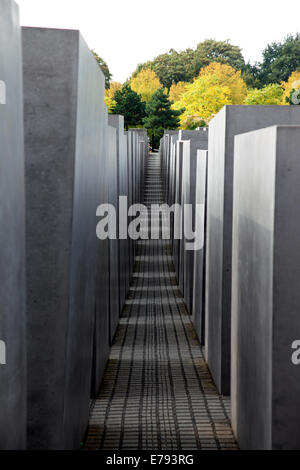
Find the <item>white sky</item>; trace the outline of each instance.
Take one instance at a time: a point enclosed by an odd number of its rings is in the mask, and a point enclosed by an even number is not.
[[[182,50],[189,47],[193,48],[204,39],[213,38],[219,40],[229,39],[232,44],[241,46],[246,60],[253,62],[260,59],[262,50],[269,42],[281,40],[288,34],[294,34],[300,30],[299,18],[300,8],[300,0],[290,0],[285,3],[274,0],[252,0],[247,2],[242,0],[151,0],[79,0],[16,0],[20,7],[21,25],[32,26],[79,29],[89,46],[94,49],[108,64],[114,80],[123,82],[135,69],[137,64],[152,59],[159,54],[166,52],[171,48]]]

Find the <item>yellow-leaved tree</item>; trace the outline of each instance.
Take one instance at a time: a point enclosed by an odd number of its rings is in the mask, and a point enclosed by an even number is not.
[[[182,95],[186,92],[188,83],[184,82],[180,81],[180,82],[172,84],[169,91],[169,99],[175,103],[181,99]]]
[[[182,96],[182,98],[173,105],[174,109],[186,109],[180,116],[180,124],[182,129],[194,129],[203,125],[207,125],[211,118],[225,105],[232,104],[230,96],[230,90],[228,87],[220,85],[220,81],[217,76],[212,75],[210,76],[200,76],[199,78],[195,79],[193,83],[188,85],[186,91]]]
[[[117,82],[111,82],[110,85],[111,86],[107,89],[105,89],[105,93],[104,100],[109,112],[113,109],[112,108],[116,103],[114,100],[114,96],[116,92],[116,91],[121,90],[123,85],[121,83]]]
[[[140,71],[135,77],[131,78],[130,82],[130,86],[132,90],[139,94],[144,102],[148,102],[156,90],[162,87],[161,83],[158,77],[154,71],[149,68],[145,68]]]
[[[202,125],[207,125],[212,118],[224,105],[235,104],[242,104],[247,94],[247,88],[245,83],[241,76],[241,72],[236,70],[227,64],[216,63],[212,63],[201,70],[199,75],[192,84],[186,84],[186,90],[178,101],[173,105],[174,109],[184,108],[185,110],[180,118],[181,127],[184,129],[193,129]]]
[[[290,76],[287,82],[282,82],[283,92],[283,104],[299,104],[300,84],[300,71],[294,71]]]
[[[241,71],[238,71],[229,65],[216,62],[211,62],[207,67],[203,68],[200,72],[199,77],[204,76],[209,76],[213,75],[219,78],[219,85],[228,87],[230,90],[230,97],[233,104],[243,104],[244,100],[247,95],[247,87],[245,82],[241,76]]]
[[[244,102],[245,105],[282,105],[282,100],[283,90],[280,84],[270,84],[260,89],[256,89],[256,88],[249,90],[246,98]]]

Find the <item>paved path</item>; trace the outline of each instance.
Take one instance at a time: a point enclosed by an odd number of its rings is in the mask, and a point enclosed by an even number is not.
[[[139,241],[134,275],[129,297],[120,322],[100,394],[91,407],[90,423],[85,448],[89,449],[118,450],[154,450],[235,449],[236,445],[232,432],[228,415],[230,406],[229,400],[218,395],[206,365],[192,325],[176,281],[170,250],[170,242],[165,240],[153,240],[151,241]],[[163,191],[160,175],[160,160],[158,154],[151,154],[148,160],[145,188],[145,205],[162,201]]]

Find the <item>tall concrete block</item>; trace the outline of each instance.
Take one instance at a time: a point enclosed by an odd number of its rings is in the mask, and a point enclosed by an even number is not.
[[[196,191],[195,194],[195,203],[204,206],[203,211],[203,218],[201,218],[200,223],[197,230],[202,231],[198,235],[203,243],[200,249],[194,252],[194,276],[193,280],[194,284],[193,291],[193,302],[192,319],[200,344],[204,345],[205,335],[205,252],[206,218],[206,198],[207,164],[208,152],[204,150],[198,150],[197,155]]]
[[[116,239],[109,239],[109,246],[110,258],[109,275],[110,285],[109,289],[110,293],[110,342],[112,343],[117,327],[119,323],[120,309],[119,276],[119,241]],[[109,183],[109,203],[113,205],[116,209],[118,206],[118,196],[117,171],[118,167],[117,152],[117,132],[115,127],[108,126],[108,157],[109,171],[108,175]]]
[[[25,213],[23,122],[22,69],[21,34],[19,23],[19,12],[15,2],[8,0],[1,0],[0,27],[0,280],[0,435],[0,450],[13,450],[24,449],[26,445],[26,363],[25,330],[25,231],[24,211]]]
[[[299,312],[300,296],[299,284],[300,272],[300,223],[298,215],[300,204],[300,160],[299,156],[300,142],[300,127],[278,126],[238,136],[235,140],[232,268],[232,410],[234,432],[242,449],[300,449],[300,373],[299,356],[300,322]],[[293,345],[298,340],[298,346]]]
[[[186,145],[186,153],[183,159],[183,171],[182,184],[183,204],[189,204],[194,205],[195,200],[197,165],[197,153],[199,149],[207,150],[208,144],[208,131],[206,127],[197,131],[179,131],[179,139],[188,142]],[[185,244],[190,241],[183,237],[181,245],[183,260],[183,279],[184,286],[183,291],[185,303],[189,313],[192,314],[193,298],[193,287],[194,265],[194,251],[190,250],[186,250]],[[195,212],[193,207],[192,215],[191,228],[195,229]],[[184,206],[183,208],[183,222],[185,219]]]
[[[116,129],[117,147],[117,194],[121,196],[127,196],[123,193],[129,190],[126,189],[127,167],[127,138],[124,134],[124,117],[119,115],[109,115],[108,118],[109,125]],[[125,259],[126,256],[125,251],[125,241],[118,236],[119,254],[119,291],[120,297],[119,296],[120,315],[121,313],[125,302],[126,294],[126,282]],[[117,224],[119,227],[119,203],[118,201],[117,212]]]
[[[300,106],[225,106],[211,122],[209,128],[208,190],[207,211],[207,248],[206,277],[206,358],[213,377],[219,391],[227,396],[230,392],[230,356],[231,292],[232,232],[233,167],[234,157],[234,135],[278,124],[282,125],[300,124]]]
[[[28,387],[28,448],[43,449],[75,449],[79,447],[88,423],[92,362],[92,348],[94,332],[96,260],[97,246],[96,229],[96,209],[99,203],[99,187],[101,180],[102,145],[104,78],[102,73],[78,31],[31,28],[23,28],[26,188],[27,288]]]
[[[95,302],[94,323],[93,352],[92,372],[91,383],[91,397],[96,398],[99,393],[110,350],[110,289],[110,279],[108,275],[110,268],[110,239],[102,240],[97,239],[96,270]],[[98,196],[97,205],[106,204],[109,200],[109,189],[114,183],[111,182],[110,171],[109,138],[108,131],[108,115],[106,106],[103,102],[103,115],[101,115],[101,122],[99,128],[99,133],[101,137],[101,148],[100,161],[101,167],[98,191]]]

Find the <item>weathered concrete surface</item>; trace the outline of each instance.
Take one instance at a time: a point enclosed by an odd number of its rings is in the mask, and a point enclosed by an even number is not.
[[[33,28],[23,28],[26,188],[27,207],[26,211],[27,301],[28,373],[28,448],[51,449],[77,449],[82,441],[88,421],[92,363],[92,341],[94,333],[96,259],[97,239],[95,234],[96,220],[96,209],[99,202],[99,184],[101,172],[101,125],[103,114],[104,77],[88,48],[77,31]]]
[[[21,35],[19,23],[19,13],[17,5],[12,0],[1,0],[0,27],[0,281],[0,411],[0,450],[13,450],[24,449],[26,445],[26,359],[25,336],[25,258],[24,181],[23,109]]]
[[[202,345],[204,345],[205,337],[205,256],[206,222],[206,198],[207,164],[208,152],[204,150],[198,150],[197,155],[196,191],[195,194],[195,203],[204,206],[203,217],[201,217],[199,225],[196,225],[199,237],[201,238],[201,249],[194,251],[194,278],[192,320],[199,340]]]
[[[188,147],[186,155],[183,159],[183,173],[182,184],[183,204],[190,204],[194,206],[195,200],[197,166],[197,154],[198,150],[207,150],[208,146],[208,131],[206,127],[197,131],[179,131],[179,140],[188,141]],[[192,314],[193,300],[193,287],[194,283],[193,279],[194,273],[194,251],[190,250],[186,250],[186,244],[190,241],[185,237],[182,241],[182,246],[184,277],[184,300],[189,313]],[[195,209],[193,206],[191,226],[194,231],[195,228]],[[183,218],[185,218],[185,213],[183,207]]]
[[[109,275],[110,307],[110,342],[112,343],[119,321],[120,310],[119,277],[119,241],[116,239],[109,239],[110,260]],[[117,132],[114,127],[108,126],[108,160],[109,170],[108,177],[110,182],[109,187],[109,203],[113,205],[116,209],[118,206],[118,193],[117,174],[118,170],[117,151]]]
[[[211,122],[209,128],[208,190],[207,213],[207,252],[206,275],[206,358],[214,379],[219,391],[224,394],[230,394],[230,359],[231,295],[232,216],[234,136],[241,133],[266,127],[277,124],[300,124],[300,106],[225,106]]]
[[[92,374],[91,381],[91,397],[96,398],[99,392],[103,376],[109,355],[110,347],[110,279],[108,275],[110,266],[110,239],[102,240],[97,239],[96,277],[94,329]],[[100,160],[101,170],[99,174],[98,199],[96,204],[106,204],[109,200],[109,189],[111,182],[109,171],[110,160],[108,155],[109,149],[108,122],[108,115],[106,105],[103,103],[103,113],[99,114],[98,119],[102,119],[98,130],[101,136],[101,153]]]
[[[240,446],[244,449],[300,449],[300,366],[292,364],[293,342],[300,339],[299,312],[300,294],[299,287],[300,265],[300,223],[298,215],[300,200],[300,161],[299,157],[300,141],[300,127],[287,127],[270,128],[238,136],[235,140],[233,232],[232,331],[232,400],[233,424]]]
[[[125,192],[127,176],[127,142],[124,133],[124,117],[120,115],[108,115],[108,124],[116,129],[116,140],[117,162],[117,194],[121,196],[126,196]],[[119,231],[117,231],[118,235],[119,271],[118,273],[119,279],[119,302],[120,310],[119,315],[120,315],[125,302],[126,294],[126,265],[125,267],[126,250],[124,240],[121,240],[119,236]],[[119,229],[119,211],[120,207],[118,198],[117,213],[117,225]]]

